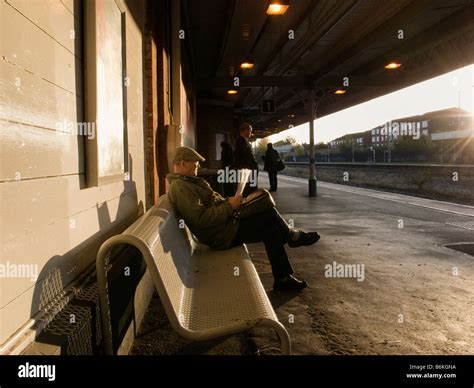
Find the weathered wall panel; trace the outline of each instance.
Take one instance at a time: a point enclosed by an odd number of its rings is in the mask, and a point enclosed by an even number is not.
[[[35,314],[38,309],[50,300],[94,262],[97,249],[107,236],[126,226],[136,216],[140,203],[144,203],[145,184],[144,177],[142,28],[144,24],[144,1],[119,1],[126,14],[126,53],[127,75],[130,79],[127,95],[128,152],[131,163],[131,181],[118,182],[99,187],[88,188],[85,183],[84,152],[84,137],[68,134],[57,134],[62,128],[61,123],[84,121],[82,33],[82,2],[71,0],[9,0],[0,4],[0,23],[2,36],[10,37],[0,48],[0,134],[2,138],[0,157],[0,227],[1,241],[0,262],[38,264],[40,276],[38,280],[3,278],[0,300],[0,346]],[[129,9],[127,3],[134,3],[133,15]]]

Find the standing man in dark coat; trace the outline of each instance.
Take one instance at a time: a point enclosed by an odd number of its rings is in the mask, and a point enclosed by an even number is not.
[[[251,144],[250,146],[249,141],[252,131],[252,126],[247,123],[243,123],[239,129],[239,135],[236,140],[236,144],[235,148],[234,159],[235,160],[234,165],[237,169],[248,169],[252,170],[251,180],[253,176],[254,182],[254,186],[252,187],[249,182],[245,188],[243,194],[244,197],[253,191],[257,189],[258,169],[258,165],[252,152]]]
[[[277,191],[277,182],[278,164],[280,157],[277,151],[273,147],[272,143],[267,143],[267,149],[265,154],[264,163],[264,171],[268,172],[270,184],[270,191]]]
[[[222,151],[221,152],[221,168],[225,170],[229,170],[232,168],[234,159],[234,151],[231,145],[225,141],[222,141],[221,144]],[[223,193],[224,197],[231,197],[235,192],[237,187],[237,183],[233,182],[223,182],[222,185]]]
[[[220,145],[221,145],[221,166],[222,168],[229,167],[233,164],[234,156],[234,152],[230,144],[225,141],[222,141]]]

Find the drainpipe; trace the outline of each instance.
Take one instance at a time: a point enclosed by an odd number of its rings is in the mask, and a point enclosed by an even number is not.
[[[182,134],[179,130],[182,124],[181,119],[181,41],[179,34],[181,23],[180,21],[181,17],[181,1],[171,1],[171,57],[172,77],[171,82],[172,102],[172,122],[175,126],[176,134],[175,134],[178,144],[176,146],[182,146]]]
[[[314,120],[315,104],[314,91],[310,89],[309,94],[309,105],[308,103],[309,112],[310,150],[309,173],[308,185],[309,191],[309,197],[316,197],[317,193],[317,185],[315,173],[315,158],[314,135]]]
[[[181,1],[174,0],[169,2],[171,3],[171,58],[170,64],[171,70],[171,124],[167,126],[167,147],[168,165],[169,171],[173,171],[172,160],[174,156],[175,149],[183,145],[183,130],[181,120],[181,41],[179,36],[180,22]]]

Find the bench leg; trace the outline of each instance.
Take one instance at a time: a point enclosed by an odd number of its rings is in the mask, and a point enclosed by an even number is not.
[[[279,337],[281,346],[280,346],[282,354],[285,355],[291,355],[291,341],[288,333],[281,323],[279,323],[280,327],[279,329],[275,328],[276,331]]]
[[[283,355],[291,355],[291,341],[288,333],[286,329],[280,322],[272,320],[265,320],[260,322],[259,326],[263,326],[270,327],[275,330],[280,340],[280,350]]]
[[[110,302],[108,294],[107,277],[106,260],[107,254],[110,250],[109,244],[111,243],[105,242],[98,253],[96,261],[97,281],[100,301],[101,319],[102,330],[104,351],[105,355],[114,355],[110,310]]]

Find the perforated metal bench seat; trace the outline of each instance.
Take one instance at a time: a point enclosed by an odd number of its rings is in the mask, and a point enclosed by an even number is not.
[[[290,338],[285,328],[278,320],[244,244],[228,250],[214,251],[195,241],[187,227],[179,228],[179,222],[165,194],[157,204],[120,235],[113,236],[104,243],[99,251],[97,259],[97,270],[100,293],[105,347],[106,354],[113,354],[113,348],[105,265],[106,258],[112,247],[118,244],[130,244],[139,249],[145,260],[160,298],[172,327],[183,337],[195,341],[206,340],[247,330],[257,326],[264,326],[275,329],[280,339],[282,354],[291,354]]]

